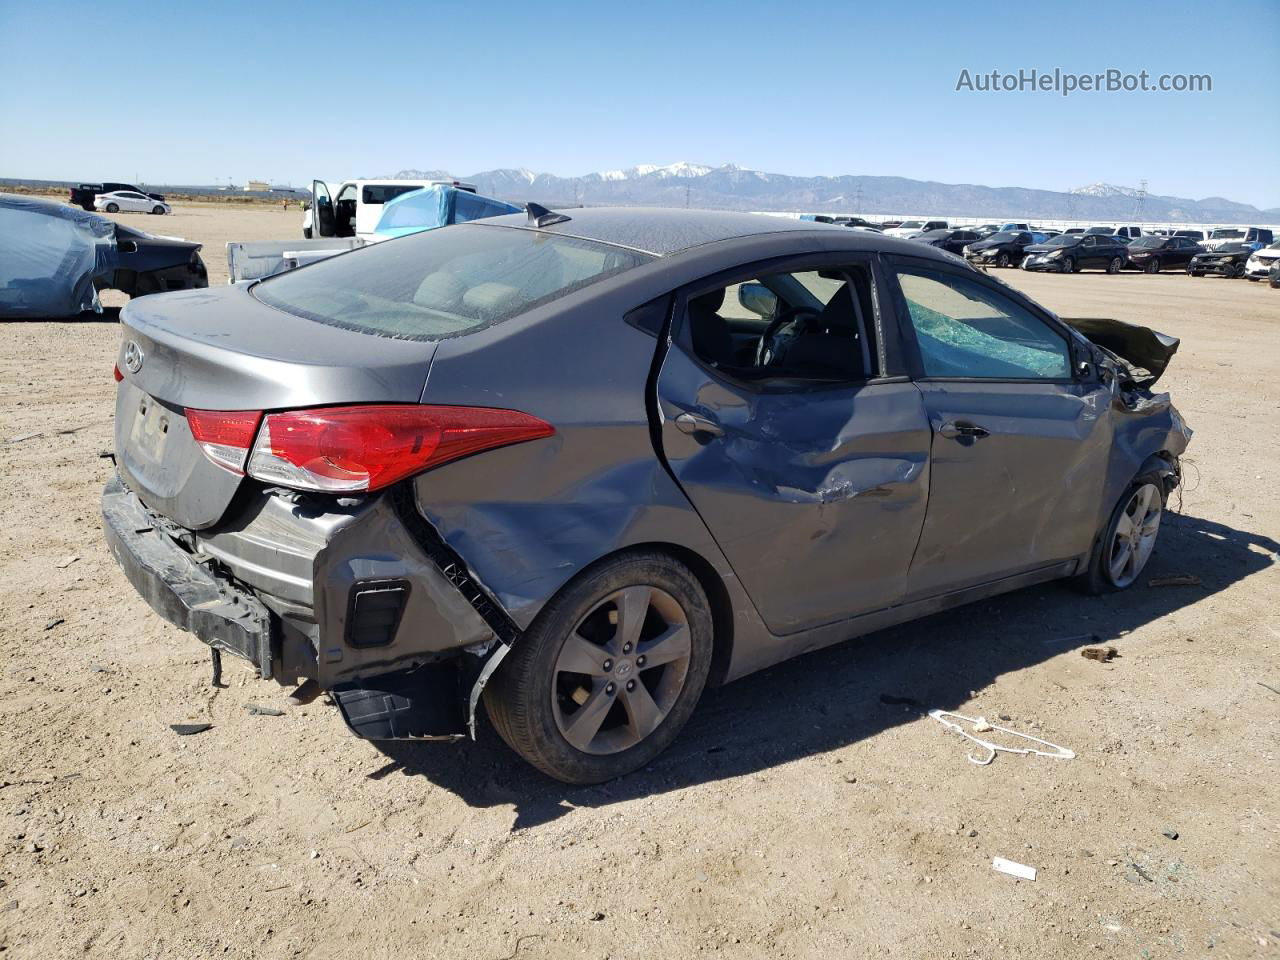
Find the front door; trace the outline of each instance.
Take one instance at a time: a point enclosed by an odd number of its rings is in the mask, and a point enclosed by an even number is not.
[[[319,237],[334,237],[336,220],[334,207],[328,186],[325,182],[318,180],[313,180],[313,212],[314,234]]]
[[[1110,453],[1109,391],[1093,378],[1076,379],[1071,335],[1053,320],[985,278],[957,267],[902,259],[897,265],[897,303],[915,343],[916,383],[922,393],[933,432],[928,513],[910,573],[906,600],[919,599],[1037,569],[1087,553],[1096,534],[1097,514]]]
[[[677,296],[671,338],[656,381],[662,451],[678,482],[711,531],[771,632],[781,636],[894,604],[902,597],[911,558],[925,516],[930,433],[920,392],[903,376],[893,382],[882,376],[875,278],[870,260],[845,256],[837,262],[828,257],[786,262],[745,275],[719,277]]]

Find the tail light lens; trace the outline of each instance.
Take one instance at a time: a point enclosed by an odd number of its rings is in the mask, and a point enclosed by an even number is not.
[[[262,415],[262,411],[210,411],[187,409],[186,417],[193,436],[207,457],[213,462],[237,474],[242,474]]]
[[[409,476],[474,453],[553,435],[554,427],[535,417],[516,411],[492,408],[406,405],[336,407],[266,414],[246,469],[256,479],[297,489],[327,492],[362,492],[379,490]]]
[[[118,383],[122,381],[124,377],[122,372],[117,363],[113,368],[113,377],[115,382]]]

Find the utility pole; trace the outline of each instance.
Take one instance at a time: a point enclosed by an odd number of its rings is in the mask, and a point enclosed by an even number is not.
[[[685,204],[686,210],[690,205],[690,186],[686,183],[685,192]]]
[[[1147,195],[1148,182],[1145,178],[1140,180],[1139,189],[1136,198],[1134,219],[1141,223],[1144,218],[1145,202]]]

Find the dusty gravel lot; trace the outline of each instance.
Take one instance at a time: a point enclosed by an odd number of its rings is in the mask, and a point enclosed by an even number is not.
[[[724,955],[730,957],[1280,957],[1280,496],[1280,292],[1243,281],[1138,275],[1037,276],[1008,270],[1002,276],[1064,315],[1111,316],[1150,324],[1184,339],[1164,384],[1195,431],[1185,492],[1174,503],[1148,576],[1195,574],[1201,586],[1138,587],[1119,597],[1088,599],[1059,584],[1035,588],[848,643],[711,692],[678,744],[650,769],[600,788],[564,788],[528,770],[485,729],[478,745],[376,745],[351,738],[332,707],[286,708],[283,691],[230,662],[227,689],[211,690],[206,648],[152,615],[114,566],[99,537],[98,494],[110,471],[115,323],[0,324],[4,519],[0,537],[0,950],[9,957],[414,957],[532,958]],[[225,240],[300,237],[300,211],[185,206],[170,218],[127,217],[146,229],[204,240],[213,283],[225,282]],[[1076,750],[1071,762],[1003,755],[986,768],[965,761],[966,744],[914,708],[881,703],[881,694],[995,719]],[[1120,649],[1107,666],[1079,656],[1088,633]],[[993,855],[1038,867],[1035,883],[994,873]],[[212,730],[177,738],[168,725],[209,720]],[[284,717],[250,715],[248,704],[282,707]]]

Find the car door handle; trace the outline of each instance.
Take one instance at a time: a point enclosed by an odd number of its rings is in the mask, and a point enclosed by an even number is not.
[[[989,436],[989,431],[978,425],[965,421],[950,421],[941,425],[938,429],[939,436],[949,438],[958,438],[962,437],[981,438]]]
[[[696,414],[686,412],[678,415],[674,421],[677,429],[686,434],[691,435],[703,433],[716,437],[724,436],[724,429],[714,421]]]

